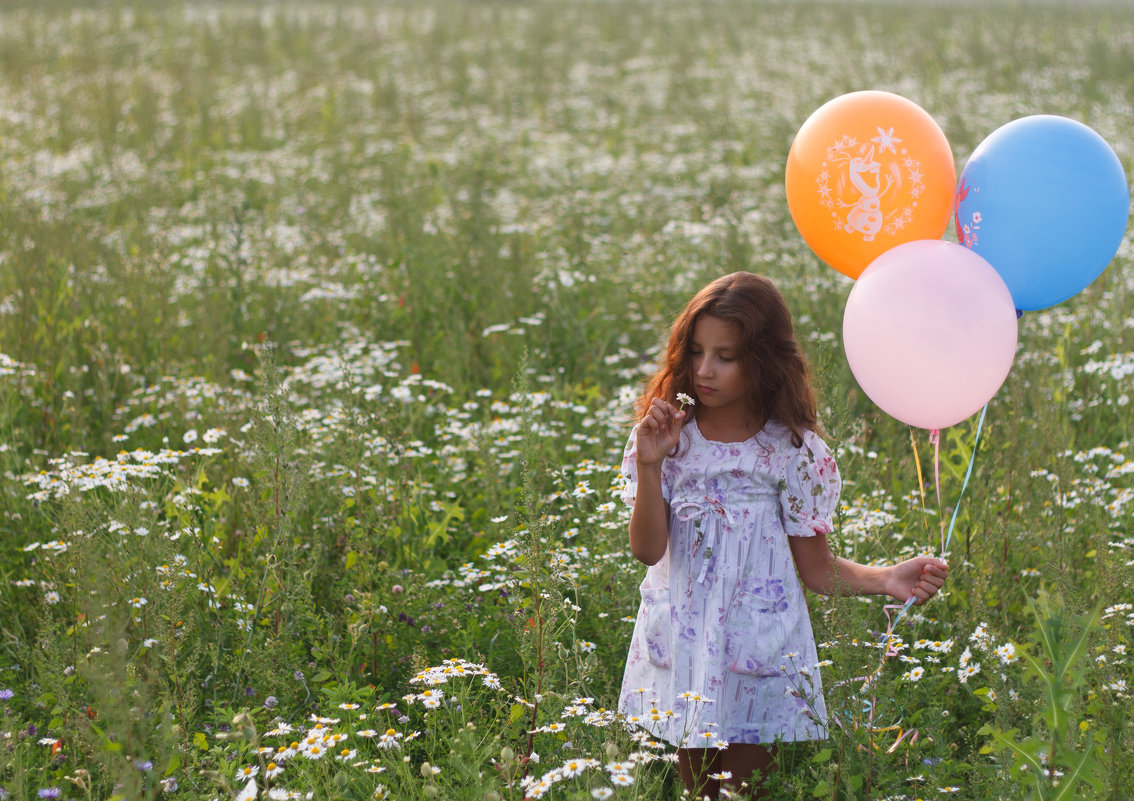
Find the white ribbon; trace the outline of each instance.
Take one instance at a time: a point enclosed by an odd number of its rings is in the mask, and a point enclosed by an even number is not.
[[[698,584],[703,582],[707,574],[713,548],[721,538],[720,532],[722,521],[730,527],[735,525],[734,519],[730,511],[718,501],[705,496],[702,500],[681,502],[674,507],[672,511],[676,518],[682,521],[695,520],[698,533],[692,547],[691,562],[695,561],[698,548],[704,543],[701,560],[701,568],[696,580]]]

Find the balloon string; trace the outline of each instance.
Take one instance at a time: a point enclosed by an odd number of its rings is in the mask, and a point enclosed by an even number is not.
[[[941,551],[944,552],[945,548],[945,529],[942,511],[940,476],[940,433],[939,429],[932,429],[930,432],[930,442],[934,448],[934,475],[938,514],[939,526],[941,541]]]
[[[951,539],[961,502],[970,480],[980,442],[983,427],[988,407],[987,402],[982,409],[979,420],[969,463],[964,477],[962,486],[949,523],[948,530],[940,556],[944,557]]]
[[[923,474],[916,441],[914,435],[913,427],[911,425],[910,430],[910,439],[914,457],[918,478],[919,495],[922,512],[922,519],[928,535],[928,527]]]
[[[881,638],[883,654],[878,668],[869,674],[838,682],[833,688],[852,681],[864,681],[859,693],[864,694],[880,674],[888,658],[897,654],[892,642],[895,628],[915,602],[915,597],[911,596],[902,606],[886,604],[883,608],[887,618],[887,629]],[[951,517],[947,532],[942,543],[940,557],[944,558],[951,539],[959,509],[973,470],[988,407],[987,402],[981,412],[970,458],[961,489]],[[929,436],[935,448],[935,481],[940,509],[939,440],[939,431],[934,429]],[[923,514],[924,518],[924,482],[916,445],[911,426],[911,438],[921,491]],[[891,612],[895,609],[899,610],[891,619]],[[871,707],[871,720],[874,711]]]

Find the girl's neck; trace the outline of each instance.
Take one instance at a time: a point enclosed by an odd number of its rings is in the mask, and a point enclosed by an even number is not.
[[[729,413],[722,409],[714,409],[707,407],[699,407],[695,414],[698,429],[706,439],[719,442],[743,442],[756,435],[764,426],[766,422],[762,415],[750,410],[743,410],[739,413]]]

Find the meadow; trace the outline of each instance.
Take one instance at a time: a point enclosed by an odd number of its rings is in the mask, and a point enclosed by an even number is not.
[[[823,420],[846,483],[832,548],[865,563],[939,551],[943,527],[957,510],[946,591],[899,623],[888,641],[883,598],[809,598],[831,719],[829,740],[779,748],[776,799],[1124,799],[1133,785],[1134,429],[1134,236],[1129,231],[1112,265],[1078,297],[1019,319],[1019,353],[978,438],[975,418],[942,431],[938,461],[926,435],[883,414],[857,387],[841,347],[841,319],[851,281],[820,262],[798,235],[785,205],[784,165],[793,134],[814,109],[845,91],[882,88],[916,101],[940,123],[959,168],[987,134],[1020,115],[1063,114],[1095,128],[1134,175],[1134,10],[1108,4],[570,0],[566,2],[47,2],[0,8],[0,799],[442,798],[680,799],[673,755],[614,712],[644,568],[630,556],[616,478],[637,398],[674,314],[706,280],[740,268],[767,274],[784,290],[815,373]]]

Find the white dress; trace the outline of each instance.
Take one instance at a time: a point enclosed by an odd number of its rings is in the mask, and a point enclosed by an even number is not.
[[[793,447],[789,428],[771,420],[760,433],[744,442],[722,443],[705,439],[692,418],[683,427],[677,452],[662,464],[662,493],[670,507],[669,543],[664,557],[646,571],[620,697],[619,711],[659,739],[680,747],[713,747],[715,743],[765,743],[826,738],[826,714],[811,623],[787,537],[830,533],[842,483],[829,449],[815,433],[805,432],[801,448]],[[635,436],[631,434],[622,464],[622,500],[633,505],[637,486]]]

